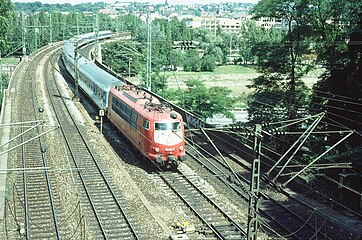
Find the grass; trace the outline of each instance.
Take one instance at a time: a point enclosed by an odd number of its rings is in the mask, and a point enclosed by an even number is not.
[[[236,65],[228,65],[224,66],[217,66],[214,72],[187,72],[183,71],[171,72],[166,72],[166,77],[168,80],[168,88],[176,88],[180,86],[182,88],[186,88],[185,81],[192,78],[197,79],[204,81],[205,85],[209,87],[218,86],[226,87],[231,90],[231,96],[238,97],[242,99],[237,105],[236,107],[245,107],[247,96],[254,90],[248,87],[251,83],[251,79],[255,78],[260,74],[253,68],[248,66]],[[310,89],[318,79],[313,75],[318,75],[319,71],[314,71],[310,76],[306,76],[302,78],[302,79]]]
[[[227,65],[223,66],[217,66],[213,72],[192,72],[184,71],[182,70],[177,72],[177,75],[180,76],[188,76],[192,75],[193,76],[208,75],[227,74],[256,74],[257,72],[252,67],[239,65]],[[167,77],[174,74],[171,72],[166,72]]]
[[[19,62],[20,61],[19,58],[11,57],[7,58],[2,58],[1,61],[2,59],[2,64],[7,65],[17,65]]]
[[[227,65],[223,66],[217,66],[214,72],[216,74],[255,74],[257,73],[255,69],[251,67],[247,66],[237,65]]]
[[[258,74],[255,69],[247,66],[235,65],[228,65],[224,66],[218,66],[214,72],[189,72],[179,71],[174,74],[171,72],[166,73],[166,77],[168,78],[168,83],[171,88],[179,86],[186,87],[184,82],[192,78],[203,80],[207,87],[217,86],[221,86],[229,88],[232,92],[231,95],[237,97],[241,96],[245,97],[246,95],[250,93],[251,89],[246,86],[250,84],[251,79],[256,77]],[[178,84],[176,82],[176,75]]]

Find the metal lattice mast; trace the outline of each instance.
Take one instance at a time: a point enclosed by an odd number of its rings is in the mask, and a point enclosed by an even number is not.
[[[95,57],[99,62],[100,60],[100,45],[98,40],[99,30],[99,21],[98,14],[96,14],[95,17],[95,22],[94,29],[96,41],[95,48]]]
[[[146,85],[148,90],[151,91],[151,72],[152,74],[151,67],[151,49],[152,45],[151,40],[151,26],[150,11],[150,7],[147,11],[147,66],[146,81]]]
[[[35,50],[39,49],[38,48],[38,39],[37,41],[38,37],[38,31],[39,33],[38,23],[39,19],[38,16],[36,16],[35,21],[35,28],[34,32],[35,34]]]
[[[261,142],[262,138],[261,137],[261,133],[262,127],[260,124],[256,124],[254,134],[255,132],[254,147],[254,158],[252,167],[250,187],[249,196],[248,217],[247,240],[257,240],[258,222],[258,216],[259,212],[258,207],[259,203],[258,202],[259,195],[260,173],[260,164]]]
[[[77,36],[81,35],[80,34],[79,18],[78,13],[77,12],[76,17],[76,22]]]
[[[22,46],[23,44],[22,50],[23,56],[26,56],[26,27],[25,14],[26,13],[22,12]]]
[[[79,56],[78,55],[78,40],[76,39],[74,43],[74,48],[75,64],[75,95],[73,99],[76,101],[80,100],[79,99],[79,81],[78,83],[79,78],[78,61]]]
[[[2,60],[1,49],[0,52],[0,94],[2,94],[3,90],[2,75]]]
[[[53,41],[53,36],[52,21],[52,15],[50,11],[49,16],[49,22],[50,30],[49,28],[50,34],[50,43],[54,42]]]

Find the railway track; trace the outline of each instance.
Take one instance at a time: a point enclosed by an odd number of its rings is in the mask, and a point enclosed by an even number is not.
[[[84,210],[84,214],[87,221],[87,226],[88,234],[95,239],[139,239],[134,226],[133,227],[131,217],[127,215],[123,208],[124,200],[110,179],[109,173],[104,168],[101,156],[94,152],[87,140],[84,136],[85,126],[81,124],[75,119],[68,106],[64,97],[57,84],[55,76],[49,76],[48,79],[54,79],[47,82],[47,91],[58,122],[61,127],[61,131],[64,137],[69,159],[71,159],[70,164],[72,168],[77,169],[77,177],[74,177],[76,186],[79,192],[81,205]],[[57,61],[54,57],[52,60],[53,64]],[[47,68],[54,67],[48,63]]]
[[[333,223],[333,225],[341,221],[335,218],[327,218],[319,213],[317,209],[297,199],[286,192],[273,191],[268,184],[268,182],[262,182],[260,188],[264,189],[261,193],[260,203],[259,207],[260,213],[264,218],[261,223],[262,229],[268,229],[269,234],[274,234],[277,232],[270,231],[272,228],[278,231],[278,235],[294,239],[304,239],[308,238],[327,239],[335,239],[335,235],[333,235],[333,227],[329,224]],[[250,183],[249,178],[250,164],[244,161],[233,154],[225,154],[226,152],[231,153],[232,151],[224,151],[219,149],[225,157],[226,162],[215,156],[217,156],[215,149],[211,149],[208,144],[199,145],[194,142],[200,142],[204,143],[206,139],[197,140],[198,137],[193,136],[192,152],[198,155],[193,157],[197,163],[210,172],[215,177],[210,179],[218,179],[221,185],[225,186],[241,197],[245,202],[248,198],[247,190]],[[233,169],[237,169],[236,172],[231,170],[227,162],[233,165]]]
[[[244,239],[246,236],[246,232],[244,231],[244,227],[234,220],[231,212],[227,212],[213,200],[208,195],[207,190],[200,182],[198,177],[191,172],[188,172],[187,169],[182,167],[184,165],[180,165],[177,172],[161,172],[159,175],[172,191],[176,193],[178,197],[182,200],[187,207],[192,210],[213,235],[218,239]]]
[[[17,82],[17,94],[22,97],[20,102],[14,103],[18,111],[14,111],[12,118],[12,122],[23,123],[12,132],[13,136],[18,139],[17,143],[21,146],[17,152],[17,160],[11,164],[20,169],[21,174],[15,173],[12,177],[15,206],[14,213],[14,220],[19,232],[13,233],[7,231],[7,236],[10,238],[16,235],[24,236],[27,239],[60,239],[60,232],[69,233],[68,226],[59,227],[58,222],[58,213],[54,205],[60,204],[59,200],[54,193],[58,193],[59,189],[52,182],[52,173],[48,171],[49,162],[46,153],[46,147],[42,135],[47,132],[43,127],[42,113],[38,111],[40,102],[38,98],[37,86],[35,81],[36,73],[35,68],[48,52],[57,47],[49,46],[42,49],[26,67],[22,77],[22,81]],[[59,215],[63,212],[60,210]]]

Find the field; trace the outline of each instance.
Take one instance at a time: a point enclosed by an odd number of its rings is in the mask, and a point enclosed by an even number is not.
[[[166,76],[168,80],[168,86],[174,88],[178,87],[183,88],[185,87],[184,81],[191,78],[203,80],[207,86],[222,86],[230,88],[233,96],[241,96],[249,94],[253,90],[247,87],[251,82],[251,80],[259,75],[255,69],[251,67],[247,66],[233,65],[228,65],[224,66],[217,66],[214,72],[187,72],[183,71],[171,72],[167,72]],[[311,88],[316,82],[321,71],[314,71],[307,76],[303,77],[303,81],[305,82],[307,86]]]
[[[183,88],[185,87],[184,81],[190,79],[190,78],[199,79],[205,82],[206,85],[210,87],[213,86],[222,86],[227,87],[232,90],[232,96],[244,96],[252,91],[246,86],[250,84],[251,79],[259,75],[253,68],[244,66],[228,65],[226,66],[218,66],[214,72],[187,72],[181,71],[173,72],[168,72],[166,75],[168,79],[168,86],[174,88],[178,87]]]
[[[168,81],[168,87],[173,88],[185,88],[186,86],[184,82],[185,81],[192,78],[195,79],[199,79],[205,82],[206,86],[212,87],[213,86],[221,86],[229,88],[231,91],[231,95],[235,97],[240,97],[244,99],[254,90],[248,87],[251,83],[251,79],[255,78],[259,75],[255,69],[251,67],[247,66],[233,65],[227,65],[225,66],[217,66],[214,72],[187,72],[183,71],[171,72],[166,72],[166,76]],[[303,80],[310,89],[316,82],[321,71],[314,71],[307,76],[303,77]],[[241,102],[234,107],[238,107],[242,108],[245,107],[245,102]]]

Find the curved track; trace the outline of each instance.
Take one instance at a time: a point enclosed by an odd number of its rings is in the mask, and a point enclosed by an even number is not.
[[[13,180],[13,191],[16,204],[14,210],[16,213],[14,218],[19,230],[18,234],[22,235],[27,239],[60,239],[60,233],[64,232],[65,237],[69,230],[68,226],[59,227],[57,212],[54,205],[61,205],[59,198],[55,197],[54,193],[58,193],[59,189],[51,181],[52,173],[48,171],[49,162],[46,153],[46,146],[42,136],[50,131],[54,130],[56,127],[47,130],[43,127],[42,110],[41,102],[38,97],[36,78],[36,67],[45,58],[48,51],[54,50],[58,46],[47,46],[40,50],[31,61],[24,64],[25,69],[20,77],[23,81],[18,81],[14,89],[17,89],[16,94],[22,97],[14,101],[14,106],[17,111],[13,111],[12,122],[17,123],[22,122],[21,127],[15,128],[12,132],[13,137],[19,139],[18,143],[22,147],[18,148],[15,162],[9,163],[16,167],[23,170],[11,177]]]
[[[93,152],[82,132],[85,126],[81,126],[74,117],[67,105],[66,101],[57,85],[56,77],[48,77],[54,81],[47,81],[47,90],[58,121],[66,144],[69,156],[72,160],[70,165],[77,170],[78,178],[75,178],[75,182],[78,186],[77,188],[82,190],[80,195],[82,204],[86,210],[85,213],[86,214],[91,235],[98,239],[102,238],[107,239],[113,238],[118,239],[138,239],[136,232],[130,222],[130,220],[122,207],[122,199],[119,193],[115,191],[113,186],[109,179],[108,173],[102,169],[102,157]],[[49,69],[54,66],[48,65]],[[55,59],[53,59],[53,64],[55,63]]]

